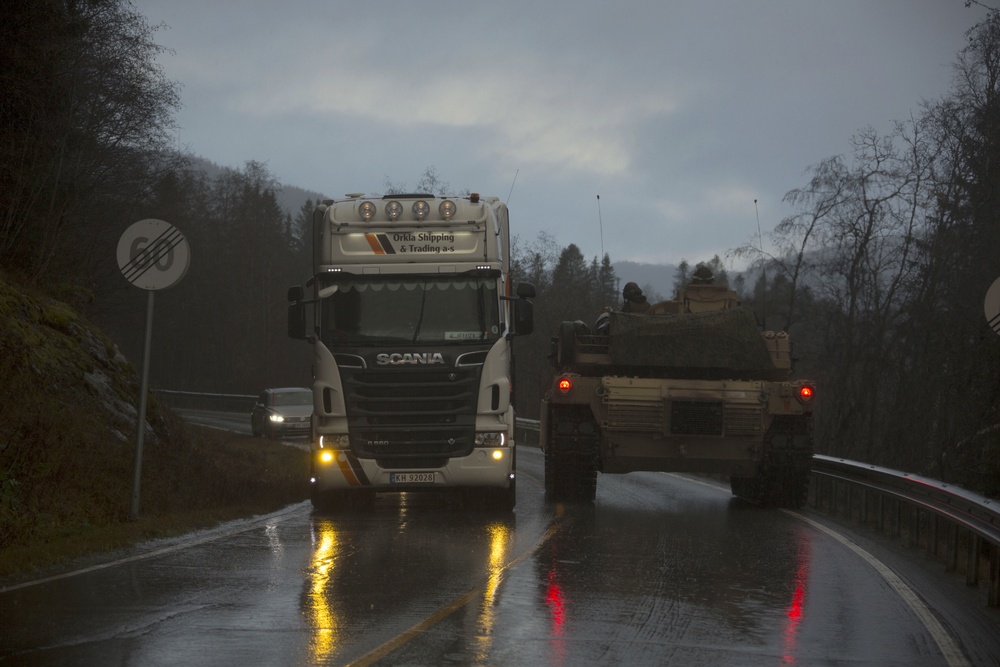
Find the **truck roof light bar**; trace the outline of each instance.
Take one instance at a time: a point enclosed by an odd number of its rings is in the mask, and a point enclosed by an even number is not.
[[[364,221],[368,222],[372,220],[376,213],[376,207],[374,203],[370,201],[364,201],[358,206],[358,211]]]
[[[452,200],[444,200],[439,205],[439,213],[444,220],[449,220],[457,213],[457,205]]]
[[[403,211],[403,205],[398,201],[392,200],[385,205],[385,211],[387,218],[391,221],[397,220],[401,215]]]

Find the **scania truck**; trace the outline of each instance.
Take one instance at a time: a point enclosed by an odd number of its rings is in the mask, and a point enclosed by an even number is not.
[[[308,284],[289,288],[288,334],[313,343],[313,410],[311,436],[311,501],[320,510],[369,505],[376,493],[455,489],[455,495],[496,509],[513,509],[516,500],[515,411],[512,401],[514,337],[532,332],[534,287],[526,282],[512,289],[508,208],[497,197],[439,196],[428,194],[395,194],[378,197],[355,194],[318,204],[312,220],[313,272]]]

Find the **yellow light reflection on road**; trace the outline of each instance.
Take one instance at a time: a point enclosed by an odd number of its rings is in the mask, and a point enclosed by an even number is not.
[[[311,561],[311,583],[308,604],[312,635],[310,647],[314,664],[328,660],[336,651],[339,637],[339,620],[335,611],[331,605],[332,595],[330,588],[331,576],[337,554],[338,545],[336,532],[332,523],[327,521],[318,521],[314,526],[314,549]]]
[[[493,629],[495,621],[495,607],[497,592],[503,579],[503,573],[507,566],[506,559],[511,537],[510,527],[499,521],[486,526],[490,542],[490,548],[487,566],[487,579],[477,621],[476,664],[486,664],[492,643]]]

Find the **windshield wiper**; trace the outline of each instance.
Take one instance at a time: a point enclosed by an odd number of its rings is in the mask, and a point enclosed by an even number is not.
[[[424,283],[421,295],[421,300],[419,316],[414,329],[412,341],[416,343],[421,327],[425,312],[426,297],[428,289],[428,285]]]

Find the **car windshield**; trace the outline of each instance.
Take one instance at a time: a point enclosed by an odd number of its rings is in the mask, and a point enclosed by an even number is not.
[[[273,396],[273,404],[276,406],[285,406],[308,405],[312,405],[312,392],[308,390],[300,390],[302,391],[275,392]]]
[[[330,277],[321,288],[321,338],[328,346],[408,342],[472,342],[498,339],[501,333],[496,278],[464,275],[443,276],[358,276]]]

